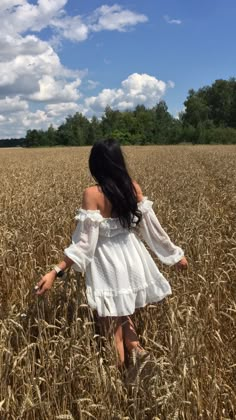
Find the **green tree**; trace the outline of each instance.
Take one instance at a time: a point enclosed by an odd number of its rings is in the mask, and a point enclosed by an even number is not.
[[[42,130],[38,130],[34,129],[32,130],[28,130],[25,139],[25,146],[28,147],[35,147],[42,146],[46,145],[46,138],[45,134]]]
[[[168,111],[168,108],[166,102],[162,100],[152,109],[154,118],[154,142],[163,144],[168,143],[166,144],[170,143],[170,139],[173,138],[173,132],[175,128],[175,124],[174,119]]]
[[[47,145],[52,146],[56,145],[57,143],[57,131],[53,126],[52,124],[51,124],[45,134],[46,135],[46,139]]]
[[[108,137],[111,136],[111,135],[114,130],[119,129],[120,115],[121,114],[120,111],[114,110],[112,110],[112,108],[108,106],[105,109],[104,115],[102,116],[101,123],[101,127],[103,135],[104,136]]]
[[[191,125],[196,128],[198,125],[206,121],[209,117],[210,109],[205,99],[201,97],[201,95],[193,90],[190,90],[187,98],[185,102],[184,103],[185,107],[185,111],[183,115],[183,123]]]
[[[92,145],[97,140],[102,138],[103,137],[103,133],[102,129],[101,124],[96,116],[93,116],[91,120],[89,125],[88,136],[88,144]]]

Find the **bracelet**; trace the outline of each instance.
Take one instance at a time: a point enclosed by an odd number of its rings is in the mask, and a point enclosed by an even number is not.
[[[55,269],[56,273],[56,277],[60,277],[59,278],[63,276],[65,272],[58,266],[56,264],[53,268],[54,271]]]

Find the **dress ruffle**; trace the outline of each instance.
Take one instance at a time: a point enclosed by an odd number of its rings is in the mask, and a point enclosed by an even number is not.
[[[142,201],[138,202],[138,209],[143,213],[147,213],[151,208],[152,210],[153,205],[153,201],[147,199],[149,198],[145,197],[147,196],[143,197]]]
[[[157,282],[150,283],[145,287],[138,288],[135,290],[122,290],[117,293],[111,293],[104,291],[100,293],[97,291],[93,291],[91,287],[86,287],[86,293],[89,305],[92,309],[96,309],[98,313],[104,316],[123,316],[130,315],[134,313],[136,308],[144,307],[148,304],[160,302],[166,297],[171,294],[171,289],[168,283],[163,279],[162,287],[159,286]]]
[[[118,217],[112,218],[110,217],[106,218],[102,216],[100,211],[99,209],[93,210],[86,210],[82,208],[79,208],[75,217],[75,220],[86,221],[84,220],[89,219],[92,221],[102,223],[102,226],[105,230],[105,228],[113,230],[122,228],[120,221]],[[148,199],[147,197],[143,197],[142,201],[138,202],[138,208],[142,213],[146,213],[152,208],[153,204],[153,202],[149,200]],[[134,223],[134,228],[136,224]]]
[[[87,219],[89,219],[94,222],[98,222],[101,223],[104,219],[100,212],[100,210],[87,210],[80,208],[80,210],[79,208],[75,217],[75,221],[76,220],[84,222]]]

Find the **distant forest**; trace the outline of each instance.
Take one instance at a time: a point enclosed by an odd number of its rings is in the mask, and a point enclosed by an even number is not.
[[[26,137],[21,139],[6,139],[0,141],[0,147],[13,147],[20,146],[24,147],[61,146],[79,146],[92,145],[97,139],[111,137],[118,139],[121,144],[128,145],[176,144],[184,142],[194,144],[236,144],[236,78],[231,78],[227,80],[217,80],[210,86],[206,86],[196,91],[191,88],[184,104],[186,109],[180,114],[178,119],[173,117],[169,112],[165,101],[160,101],[152,108],[147,108],[143,105],[139,105],[133,110],[120,111],[114,110],[107,106],[101,119],[94,116],[89,120],[80,113],[68,117],[57,129],[51,126],[46,131],[33,129],[27,131]]]

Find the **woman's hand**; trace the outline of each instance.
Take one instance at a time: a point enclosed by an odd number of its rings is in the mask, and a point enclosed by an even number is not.
[[[187,269],[188,263],[185,257],[183,257],[179,262],[175,264],[175,267],[178,269],[183,269],[181,270],[186,269]]]
[[[45,293],[47,290],[51,289],[51,288],[56,277],[56,272],[57,271],[53,270],[51,271],[42,277],[42,278],[37,284],[35,287],[35,290],[37,295],[41,295]]]

